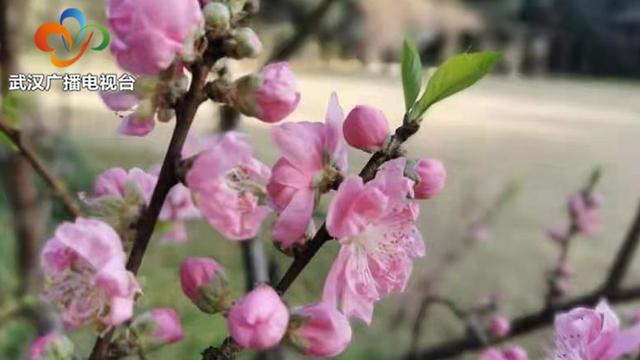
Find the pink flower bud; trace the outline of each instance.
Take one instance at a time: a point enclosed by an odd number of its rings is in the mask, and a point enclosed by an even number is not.
[[[289,313],[287,308],[278,295],[272,288],[266,285],[263,285],[250,292],[234,304],[229,312],[228,319],[228,323],[229,331],[232,337],[238,344],[244,348],[255,350],[262,350],[270,348],[278,344],[282,339],[286,332],[289,320]]]
[[[504,358],[507,360],[528,360],[528,356],[526,352],[522,347],[515,345],[509,345],[503,352]]]
[[[504,360],[504,357],[502,353],[499,349],[491,347],[484,350],[480,355],[478,359],[479,360]]]
[[[307,355],[322,357],[333,357],[343,352],[347,347],[351,341],[352,331],[349,323],[346,317],[334,307],[326,303],[320,303],[307,305],[293,312],[292,321],[288,335],[291,342]]]
[[[73,343],[65,336],[57,332],[53,332],[37,338],[31,343],[28,350],[29,356],[29,360],[42,360],[54,358],[59,359],[57,358],[69,359],[73,357],[74,349]]]
[[[180,274],[181,286],[184,294],[203,312],[211,314],[227,310],[230,305],[230,296],[225,277],[219,264],[214,260],[207,258],[189,258],[182,263],[180,270]]]
[[[155,75],[168,68],[181,52],[188,38],[200,25],[203,19],[199,2],[195,0],[167,1],[160,3],[155,0],[140,0],[132,1],[108,0],[107,5],[108,20],[113,38],[111,45],[111,50],[122,68],[136,74]]]
[[[433,197],[440,193],[444,188],[447,176],[446,170],[444,166],[440,161],[432,159],[422,159],[415,165],[415,171],[419,178],[419,181],[414,185],[415,197],[418,199],[428,199]]]
[[[345,139],[352,147],[367,151],[373,151],[381,149],[389,135],[389,128],[387,119],[382,111],[374,107],[363,105],[358,105],[347,116],[343,125],[343,131]]]
[[[501,315],[494,315],[489,322],[488,330],[493,336],[498,337],[503,337],[507,335],[510,331],[510,324],[509,320],[505,317]]]
[[[159,308],[151,310],[150,314],[153,325],[151,336],[156,343],[173,343],[178,342],[183,339],[184,335],[179,316],[175,310],[168,308]]]
[[[558,244],[563,244],[566,240],[566,236],[564,231],[556,228],[555,228],[547,230],[547,234],[548,238],[552,241]]]
[[[241,78],[235,83],[234,100],[236,108],[245,115],[255,117],[267,123],[272,123],[279,122],[295,110],[300,100],[300,94],[297,89],[295,76],[286,62],[272,64],[265,66],[258,75],[249,75]]]

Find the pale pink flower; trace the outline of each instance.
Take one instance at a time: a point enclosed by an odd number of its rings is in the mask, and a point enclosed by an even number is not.
[[[598,231],[601,224],[600,211],[601,201],[598,195],[591,195],[577,194],[570,197],[568,204],[569,210],[572,218],[575,222],[579,231],[587,235],[591,235]]]
[[[251,291],[233,305],[228,314],[228,325],[231,336],[238,344],[244,348],[255,350],[262,350],[270,348],[280,343],[286,332],[289,320],[289,313],[287,308],[278,295],[272,288],[266,285],[262,285]]]
[[[388,122],[383,112],[377,108],[365,105],[359,105],[350,111],[345,120],[343,126],[343,130],[345,139],[348,144],[355,148],[367,151],[375,151],[382,148],[389,135],[389,129]]]
[[[215,229],[228,239],[237,240],[245,240],[256,236],[262,222],[270,210],[264,203],[266,194],[265,185],[271,174],[269,168],[261,162],[252,157],[250,147],[242,138],[240,134],[233,132],[228,132],[219,137],[214,145],[199,155],[188,172],[186,178],[188,186],[194,196],[195,202],[202,214]]]
[[[281,121],[295,110],[300,100],[301,96],[297,88],[295,75],[286,62],[283,62],[266,65],[259,74],[248,75],[239,79],[236,83],[235,90],[233,96],[235,104],[239,111],[246,115],[254,117],[268,123],[273,123]]]
[[[621,329],[619,319],[610,307],[607,302],[602,300],[595,309],[585,308],[577,308],[565,313],[556,316],[555,323],[555,350],[551,358],[555,360],[573,359],[578,360],[615,360],[640,349],[640,325],[637,324],[627,329]]]
[[[108,20],[112,36],[111,50],[115,56],[120,66],[127,71],[137,74],[155,75],[169,67],[173,62],[176,56],[180,55],[189,38],[204,21],[198,0],[108,0],[107,4]]]
[[[511,326],[509,320],[503,316],[498,314],[491,317],[489,321],[488,330],[493,336],[498,337],[503,337],[509,334]]]
[[[323,302],[319,303],[306,305],[300,308],[293,310],[292,317],[293,320],[288,335],[293,344],[302,350],[305,355],[324,357],[331,357],[336,356],[344,351],[350,343],[352,334],[351,327],[346,317],[334,307],[326,303]]]
[[[33,341],[28,348],[29,360],[45,360],[53,358],[54,354],[59,357],[68,358],[72,358],[73,354],[73,345],[69,339],[61,333],[56,332],[52,332],[45,335],[40,336]]]
[[[118,113],[126,111],[126,115],[122,116],[121,122],[117,130],[119,134],[131,136],[144,136],[151,132],[155,126],[155,109],[151,104],[150,100],[141,101],[135,94],[129,92],[99,92],[100,95],[105,104],[109,109]]]
[[[329,207],[326,224],[329,234],[339,240],[341,248],[326,280],[323,295],[323,299],[331,304],[338,305],[347,316],[360,318],[367,323],[371,322],[374,303],[390,293],[404,291],[412,269],[412,259],[425,255],[425,248],[422,238],[415,225],[419,210],[417,204],[409,198],[412,192],[413,182],[404,176],[405,158],[400,158],[388,162],[381,167],[373,180],[365,184],[359,176],[351,176],[343,181]]]
[[[134,168],[127,170],[118,167],[106,170],[99,175],[94,184],[92,198],[90,201],[98,202],[107,198],[123,200],[127,197],[127,191],[134,192],[140,200],[142,205],[148,205],[150,201],[157,179],[155,175],[146,172],[138,168]]]
[[[333,94],[329,103],[325,123],[309,122],[287,123],[273,128],[272,132],[274,140],[283,155],[275,165],[267,189],[272,202],[279,215],[273,226],[273,239],[283,248],[289,248],[293,245],[304,241],[305,233],[311,224],[317,194],[329,191],[328,186],[346,171],[347,167],[346,149],[342,140],[342,123],[344,116],[335,94]]]
[[[419,179],[414,188],[416,199],[429,199],[439,194],[444,188],[446,181],[447,175],[445,167],[439,160],[431,159],[420,159],[415,166],[415,172]]]
[[[201,311],[208,313],[215,313],[226,310],[229,304],[229,292],[227,288],[226,280],[221,267],[215,260],[207,258],[188,258],[181,264],[180,271],[180,279],[183,292]]]
[[[153,328],[151,336],[154,341],[158,343],[175,343],[180,341],[183,339],[184,335],[179,316],[175,310],[170,308],[157,308],[151,310],[150,313],[151,320],[153,324]]]
[[[139,287],[133,274],[125,269],[125,255],[119,235],[106,223],[92,219],[78,218],[75,223],[65,222],[56,229],[54,237],[48,240],[41,254],[41,263],[46,279],[46,287],[44,298],[54,303],[61,312],[64,323],[69,327],[74,328],[93,321],[98,321],[107,326],[118,325],[132,317],[134,297],[139,293]]]

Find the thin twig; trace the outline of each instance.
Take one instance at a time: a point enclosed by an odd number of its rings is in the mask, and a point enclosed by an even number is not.
[[[56,178],[47,168],[44,163],[31,148],[30,146],[23,141],[20,130],[17,129],[8,124],[4,119],[0,119],[0,132],[4,133],[12,142],[16,146],[18,150],[31,165],[34,169],[45,182],[52,192],[60,201],[68,213],[76,217],[81,216],[82,212],[80,208],[71,195],[67,191],[60,180]]]

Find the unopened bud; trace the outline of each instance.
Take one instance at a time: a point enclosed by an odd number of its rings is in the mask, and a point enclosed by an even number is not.
[[[387,119],[382,111],[374,107],[363,105],[359,105],[354,108],[347,116],[343,124],[343,131],[345,139],[350,146],[367,151],[375,151],[381,149],[389,135],[389,128]]]
[[[153,344],[167,344],[179,342],[183,339],[184,335],[180,319],[176,311],[169,308],[157,308],[136,317],[132,323],[132,328],[136,330],[137,335],[143,342],[148,340]]]
[[[234,57],[238,59],[245,58],[255,58],[259,56],[262,51],[263,46],[259,38],[255,32],[250,28],[244,27],[246,28],[239,28],[233,31],[232,36],[235,42]]]
[[[33,341],[29,347],[29,360],[59,360],[72,359],[74,355],[74,345],[67,337],[57,332],[53,332],[39,337]]]
[[[180,277],[183,293],[203,312],[212,314],[220,312],[226,312],[229,308],[231,304],[230,291],[227,285],[226,279],[219,264],[213,260],[208,258],[189,258],[182,263],[180,270]]]
[[[203,8],[203,12],[205,20],[205,24],[216,31],[222,31],[228,29],[230,24],[231,14],[229,7],[225,4],[216,2],[213,2],[208,4]]]

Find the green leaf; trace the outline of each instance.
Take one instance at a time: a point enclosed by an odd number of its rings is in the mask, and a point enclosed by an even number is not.
[[[418,119],[434,104],[473,85],[492,70],[495,65],[501,58],[501,54],[496,52],[481,52],[477,53],[473,53],[457,55],[446,60],[436,71],[430,79],[426,89],[419,101],[414,106],[411,110],[409,118],[413,121]]]
[[[422,86],[422,66],[420,57],[414,44],[410,40],[405,40],[403,46],[403,50],[401,64],[402,79],[406,110],[408,111],[413,106]]]

